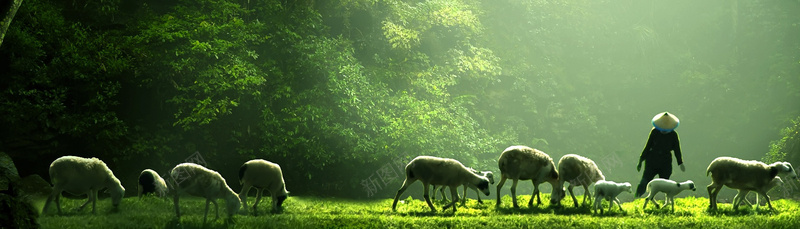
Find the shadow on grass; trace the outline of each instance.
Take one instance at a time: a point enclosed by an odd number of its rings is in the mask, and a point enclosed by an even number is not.
[[[728,205],[724,205],[720,208],[718,203],[718,209],[713,209],[707,208],[705,211],[708,215],[713,216],[742,216],[765,215],[778,215],[780,212],[776,210],[772,210],[767,207],[761,207],[757,210],[753,207],[739,207],[738,209],[734,210],[732,206]]]
[[[190,229],[197,228],[210,229],[227,228],[235,226],[235,221],[231,222],[226,220],[221,219],[217,220],[209,219],[207,222],[203,223],[202,220],[188,220],[186,219],[180,220],[177,218],[173,217],[170,221],[166,222],[163,228],[172,229]]]

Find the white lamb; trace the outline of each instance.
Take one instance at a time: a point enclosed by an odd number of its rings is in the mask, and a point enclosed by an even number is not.
[[[689,180],[679,183],[675,181],[661,178],[657,178],[650,181],[647,185],[647,190],[649,194],[645,199],[643,209],[647,207],[648,202],[653,202],[657,208],[660,208],[659,204],[652,199],[660,192],[664,192],[666,195],[666,199],[664,204],[670,204],[672,212],[674,212],[674,196],[685,190],[691,189],[692,191],[696,191],[693,181]]]
[[[138,178],[138,195],[140,199],[143,196],[151,193],[159,197],[166,197],[168,190],[165,180],[157,173],[151,169],[144,169],[140,174]]]
[[[733,205],[735,210],[739,208],[737,207],[744,202],[747,202],[747,204],[752,206],[752,205],[746,198],[747,194],[752,190],[740,189],[739,189],[736,196],[734,198]],[[770,190],[775,187],[780,186],[782,186],[784,183],[780,177],[776,176],[777,177],[773,178],[767,186],[762,187],[764,193],[768,192]],[[756,195],[756,210],[760,206],[759,202],[758,193]]]
[[[255,188],[257,193],[256,199],[253,205],[253,213],[256,214],[257,208],[257,204],[259,203],[264,191],[268,191],[272,199],[272,211],[276,213],[280,212],[282,204],[288,197],[289,192],[286,190],[281,168],[278,164],[260,159],[255,159],[245,163],[240,167],[239,174],[239,180],[242,185],[242,189],[239,196],[244,206],[244,212],[246,215],[248,211],[247,202],[247,195],[251,187]]]
[[[85,158],[74,156],[63,156],[53,161],[50,166],[49,171],[51,182],[53,185],[53,189],[44,206],[42,212],[46,212],[51,202],[55,200],[59,215],[61,214],[60,197],[62,192],[65,191],[75,195],[88,194],[88,200],[77,209],[82,210],[89,202],[92,202],[92,213],[95,213],[96,200],[98,191],[105,188],[111,195],[112,205],[115,209],[119,204],[125,193],[125,189],[104,162],[96,158]]]
[[[767,204],[771,210],[774,209],[771,204],[769,197],[767,196],[765,187],[769,186],[769,183],[777,176],[784,176],[791,179],[797,179],[797,175],[791,164],[787,162],[776,162],[769,165],[758,161],[748,161],[736,158],[728,157],[718,157],[710,163],[707,169],[707,177],[710,173],[713,182],[706,188],[709,194],[710,204],[709,209],[717,209],[717,205],[716,198],[723,185],[734,189],[755,191],[766,199]]]
[[[625,212],[622,208],[619,199],[616,197],[623,191],[631,193],[631,187],[630,183],[626,182],[622,183],[618,183],[611,181],[600,180],[595,183],[595,200],[593,209],[593,213],[596,213],[597,209],[600,208],[600,212],[602,215],[603,211],[601,204],[603,199],[609,201],[609,212],[615,202],[616,202],[620,209],[620,211]]]
[[[541,200],[539,196],[539,184],[546,182],[550,183],[554,187],[556,186],[559,176],[558,172],[551,157],[545,153],[535,149],[525,146],[512,146],[505,149],[499,158],[498,163],[501,173],[501,179],[497,187],[497,196],[496,207],[501,206],[501,189],[507,179],[512,179],[511,194],[514,208],[519,208],[517,203],[516,190],[517,184],[519,180],[531,180],[534,187],[533,193],[528,203],[529,208],[533,206],[533,198],[536,197],[537,204],[541,204]]]
[[[570,184],[566,189],[568,190],[573,200],[574,206],[579,207],[578,202],[573,192],[573,188],[576,186],[583,186],[584,190],[584,196],[582,204],[585,204],[590,195],[589,186],[600,180],[605,180],[604,176],[593,160],[574,154],[567,154],[560,159],[558,165],[558,171],[559,177],[557,185],[553,189],[553,193],[551,196],[551,204],[558,205],[562,199],[567,195],[563,187],[565,182],[569,182]]]
[[[401,195],[410,185],[419,179],[423,184],[424,198],[433,212],[437,212],[430,200],[429,195],[429,185],[441,185],[450,187],[451,194],[453,201],[443,207],[443,211],[452,206],[454,213],[456,210],[456,203],[459,199],[455,189],[459,186],[466,185],[471,188],[476,188],[488,196],[490,194],[488,178],[474,174],[461,163],[453,159],[428,156],[418,156],[410,162],[405,168],[406,177],[401,187],[397,192],[391,209],[395,211],[397,203]]]
[[[174,179],[173,185],[175,189],[174,196],[174,205],[177,218],[180,219],[179,195],[183,192],[193,195],[206,198],[205,211],[203,221],[205,224],[209,208],[209,203],[213,203],[215,207],[216,218],[219,218],[218,207],[216,200],[220,198],[224,198],[226,202],[226,206],[228,214],[230,220],[235,213],[239,210],[241,204],[238,196],[227,184],[225,179],[217,172],[206,168],[200,165],[192,163],[182,163],[173,168],[170,173],[171,178]]]
[[[490,171],[478,171],[474,169],[470,168],[468,168],[469,170],[477,175],[486,177],[489,180],[490,184],[494,184],[495,180],[494,182],[493,173]],[[448,200],[445,194],[444,190],[444,186],[438,186],[434,185],[433,188],[433,199],[436,199],[436,194],[437,190],[439,191],[441,195],[444,200]],[[466,194],[468,186],[464,184],[463,188],[463,192],[462,193],[464,198],[461,199],[461,204],[464,205],[466,201]],[[471,189],[476,192],[478,204],[482,204],[483,203],[480,196],[480,191],[474,188]]]

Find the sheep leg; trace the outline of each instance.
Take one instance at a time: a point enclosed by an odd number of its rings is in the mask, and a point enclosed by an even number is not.
[[[516,189],[518,181],[517,179],[513,179],[512,182],[511,190],[513,206],[515,208],[519,208],[518,204],[517,203],[516,193]]]
[[[181,215],[181,213],[180,215],[179,199],[178,191],[176,190],[175,190],[173,199],[174,207],[176,212],[176,216],[179,220]]]
[[[675,203],[674,202],[674,196],[669,196],[668,194],[667,198],[670,202],[671,207],[671,211],[674,213],[675,208],[674,207]]]
[[[96,206],[97,194],[97,190],[90,190],[91,199],[90,200],[92,203],[92,213],[94,214],[96,211]]]
[[[709,208],[712,209],[717,209],[717,205],[716,200],[717,195],[721,188],[721,185],[716,184],[713,180],[711,184],[707,186],[707,190],[709,194],[709,199],[710,203]]]
[[[482,194],[476,189],[474,189],[475,193],[476,191],[477,201],[479,204],[483,204],[480,194]],[[466,191],[465,189],[464,197],[466,200]],[[465,187],[466,189],[466,186]]]
[[[60,200],[60,196],[62,191],[59,187],[54,187],[53,190],[47,200],[42,210],[42,214],[44,214],[52,202],[55,201],[57,207],[58,213],[59,214],[61,214]]]
[[[207,223],[206,222],[208,212],[209,208],[209,205],[211,201],[212,200],[207,198],[207,200],[205,206],[205,210],[203,220],[203,224]]]
[[[584,195],[583,200],[581,205],[585,206],[587,204],[587,200],[591,200],[587,197],[590,195],[589,186],[590,185],[583,185],[585,192],[584,190]]]
[[[443,207],[443,210],[444,212],[447,208],[452,206],[453,210],[454,214],[456,210],[456,204],[459,200],[459,197],[457,193],[457,186],[453,187],[454,186],[450,186],[451,196],[453,198],[452,202]]]
[[[436,212],[436,210],[432,203],[430,199],[429,192],[429,184],[424,182],[423,181],[424,194],[423,196],[426,201],[426,202],[430,208],[431,208],[432,212]]]
[[[441,195],[443,200],[448,201],[450,200],[446,197],[445,192],[445,186],[439,186],[437,187],[439,191],[439,192]],[[436,194],[434,191],[434,196],[435,198]],[[451,197],[452,199],[452,196]]]
[[[532,183],[534,187],[534,189],[530,199],[528,203],[528,207],[532,207],[533,205],[533,200],[535,196],[537,200],[537,204],[541,204],[541,201],[539,195],[540,191],[539,193],[538,185],[532,180]]]
[[[500,206],[501,202],[501,189],[506,181],[507,177],[505,175],[501,175],[501,179],[496,188],[496,208]]]
[[[248,210],[247,202],[247,198],[250,188],[252,187],[249,182],[244,182],[244,183],[241,190],[239,194],[239,197],[243,206],[242,210],[243,209],[245,215],[249,215]]]
[[[601,215],[602,213],[602,206],[600,205],[602,201],[602,196],[598,195],[596,195],[593,207],[593,213],[597,214],[598,205],[601,209]]]
[[[619,207],[620,211],[624,213],[625,212],[623,208],[622,209],[620,201],[619,199],[615,197],[614,200],[616,202],[618,207]],[[609,206],[609,211],[611,210],[611,206]]]
[[[404,182],[400,189],[398,190],[394,199],[392,207],[392,211],[396,211],[396,206],[400,196],[407,188],[409,185],[416,181],[417,180],[410,180],[407,178]],[[425,186],[426,189],[429,187]],[[427,196],[427,189],[426,191],[425,190]]]
[[[573,189],[574,187],[571,183],[567,188],[573,200],[574,205],[577,209],[578,205],[578,203],[576,198],[573,192]]]
[[[767,195],[765,191],[758,191],[758,194],[762,194],[760,195],[763,196],[766,202],[769,207],[770,210],[774,210],[773,205],[772,207],[770,199]],[[758,203],[756,206],[757,210],[759,206],[759,204]],[[757,196],[758,198],[758,195]]]
[[[257,205],[259,204],[264,192],[264,189],[257,189],[257,196],[252,208],[253,210],[254,215],[257,215]],[[272,202],[273,208],[274,211],[277,207],[276,208],[277,200],[276,202],[274,197]]]
[[[466,199],[467,191],[467,185],[463,185],[463,189],[462,194],[463,198],[459,199],[461,200],[461,204],[464,205],[466,204],[467,197]],[[480,198],[479,194],[478,197],[479,198]]]

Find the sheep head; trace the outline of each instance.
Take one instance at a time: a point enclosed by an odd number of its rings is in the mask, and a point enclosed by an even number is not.
[[[482,192],[487,196],[491,195],[490,194],[489,187],[489,179],[483,176],[479,176],[480,181],[477,183],[476,188]]]
[[[696,189],[695,185],[692,180],[687,180],[687,181],[679,183],[678,182],[678,187],[681,188],[681,187],[685,187],[685,189],[691,189],[692,191],[696,191]]]
[[[125,192],[125,188],[120,184],[118,182],[118,184],[107,189],[107,192],[111,195],[112,199],[112,206],[116,208],[117,207],[118,207],[123,197]]]
[[[772,171],[770,172],[774,171],[777,175],[784,176],[791,179],[798,179],[798,175],[789,162],[776,162],[769,165]]]

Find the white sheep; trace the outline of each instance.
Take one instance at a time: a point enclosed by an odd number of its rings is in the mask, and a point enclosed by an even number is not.
[[[578,202],[573,192],[573,188],[576,186],[583,186],[584,192],[583,204],[585,204],[590,195],[589,186],[600,180],[605,180],[604,176],[593,160],[574,154],[567,154],[560,159],[558,163],[558,171],[559,177],[557,185],[553,189],[553,193],[551,196],[551,204],[559,205],[562,199],[567,195],[563,187],[565,182],[569,182],[570,184],[566,189],[568,190],[573,200],[574,206],[578,208]]]
[[[653,202],[657,208],[660,208],[659,204],[653,199],[658,192],[664,192],[666,195],[666,199],[664,204],[670,204],[671,206],[672,212],[674,212],[674,196],[678,194],[684,190],[689,190],[696,191],[693,181],[689,180],[679,183],[675,181],[661,178],[657,178],[650,181],[647,185],[647,190],[649,194],[645,199],[643,209],[647,207],[648,202]]]
[[[494,184],[495,180],[494,182],[493,173],[490,171],[478,171],[474,169],[470,168],[468,168],[469,170],[477,175],[483,176],[487,178],[489,180],[490,184]],[[436,194],[437,190],[439,191],[441,195],[444,200],[448,200],[445,194],[444,190],[444,186],[441,186],[433,185],[433,194],[432,198],[436,200]],[[468,186],[464,184],[463,188],[463,192],[462,193],[464,198],[461,199],[461,204],[464,205],[466,201],[466,194]],[[478,204],[482,204],[483,203],[480,196],[480,191],[474,188],[471,189],[476,192]]]
[[[734,209],[738,209],[738,205],[742,204],[743,202],[747,202],[747,204],[752,206],[752,205],[746,198],[747,194],[752,190],[740,189],[739,189],[736,196],[735,195],[733,203]],[[771,180],[769,184],[763,187],[762,188],[764,193],[768,192],[770,190],[775,187],[780,186],[782,186],[784,183],[780,177],[777,176]],[[758,192],[756,195],[756,208],[757,210],[760,204],[759,203]]]
[[[595,200],[593,210],[595,214],[599,206],[601,215],[603,211],[601,204],[603,199],[609,201],[609,212],[615,202],[616,202],[620,209],[620,211],[624,212],[621,206],[621,204],[617,196],[623,191],[631,193],[631,184],[627,182],[622,183],[618,183],[611,181],[600,180],[595,183]]]
[[[750,161],[729,157],[718,157],[710,163],[707,169],[707,177],[710,173],[712,179],[712,183],[706,187],[709,194],[710,204],[709,209],[717,209],[717,204],[716,199],[719,192],[724,185],[734,189],[747,190],[755,191],[766,199],[767,204],[771,210],[774,209],[771,204],[770,200],[766,193],[765,187],[769,186],[769,183],[777,176],[785,176],[792,179],[797,179],[797,175],[791,164],[787,162],[776,162],[769,165],[762,162],[750,160]]]
[[[535,149],[525,146],[512,146],[505,149],[502,153],[498,161],[498,165],[501,172],[501,179],[497,187],[497,198],[496,205],[498,208],[501,204],[501,189],[507,179],[512,179],[511,194],[514,208],[519,208],[516,196],[516,188],[519,180],[531,180],[534,187],[533,193],[528,203],[528,207],[532,207],[534,196],[537,200],[537,204],[541,204],[541,200],[539,196],[539,184],[546,182],[550,183],[554,188],[559,178],[558,172],[551,157],[545,153]]]
[[[168,190],[165,180],[157,173],[151,169],[144,169],[140,174],[138,178],[138,195],[140,199],[144,195],[152,193],[158,197],[166,197]]]
[[[98,191],[104,188],[111,194],[112,206],[116,208],[119,204],[125,193],[125,189],[104,162],[96,158],[85,158],[74,156],[63,156],[53,161],[50,166],[49,173],[53,189],[44,206],[42,212],[46,212],[51,202],[55,201],[59,214],[61,214],[60,197],[63,191],[76,195],[87,194],[88,200],[77,209],[81,210],[90,202],[92,202],[92,213],[95,213],[96,200]]]
[[[175,190],[174,195],[174,205],[176,213],[176,217],[180,220],[180,215],[179,198],[180,194],[184,192],[192,195],[206,198],[205,211],[203,221],[205,224],[209,208],[209,203],[214,203],[216,216],[219,219],[218,208],[216,200],[220,198],[225,199],[229,220],[239,209],[241,204],[238,196],[227,184],[225,179],[217,172],[206,168],[200,165],[192,163],[181,163],[173,168],[170,173],[171,178],[174,181],[170,183]]]
[[[474,174],[461,163],[453,159],[428,156],[418,156],[406,165],[405,172],[406,177],[401,187],[397,192],[391,209],[395,211],[397,203],[402,193],[415,181],[420,180],[423,184],[424,198],[433,212],[437,212],[430,200],[429,195],[429,185],[442,185],[450,188],[453,201],[443,207],[443,211],[452,206],[455,213],[456,209],[456,203],[459,199],[455,189],[459,186],[466,185],[471,188],[476,188],[488,196],[490,194],[488,178]]]
[[[257,206],[261,198],[264,191],[268,191],[272,199],[272,211],[276,213],[281,211],[282,203],[287,199],[289,192],[286,190],[281,168],[278,164],[261,159],[255,159],[245,163],[240,167],[239,174],[239,180],[242,185],[242,189],[239,196],[244,206],[244,212],[246,215],[248,210],[247,203],[247,195],[251,187],[256,188],[257,196],[253,206],[253,211],[256,215]]]

